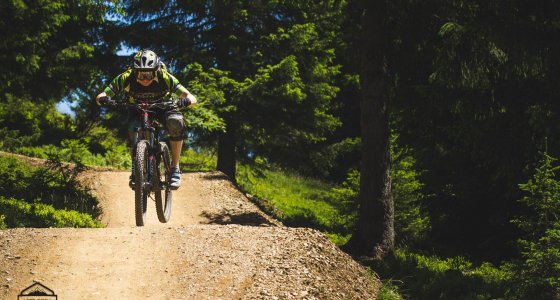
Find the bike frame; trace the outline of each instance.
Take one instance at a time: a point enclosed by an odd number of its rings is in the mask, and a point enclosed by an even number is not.
[[[148,168],[149,171],[147,173],[148,177],[146,190],[149,191],[151,190],[151,184],[154,173],[155,157],[159,150],[158,148],[159,144],[159,134],[155,134],[156,129],[160,130],[160,126],[155,117],[150,119],[150,113],[156,113],[149,110],[151,105],[152,104],[146,103],[140,103],[134,108],[139,110],[142,116],[141,123],[141,127],[136,127],[135,129],[136,135],[134,143],[134,154],[136,151],[136,146],[139,141],[143,140],[147,140],[149,145]]]
[[[160,222],[164,223],[168,222],[171,214],[172,190],[169,184],[171,169],[171,156],[168,144],[160,141],[160,134],[163,127],[155,114],[154,108],[169,109],[174,109],[178,108],[175,103],[162,101],[153,103],[145,102],[141,102],[137,104],[131,105],[112,103],[113,106],[128,107],[135,110],[134,112],[139,114],[141,123],[139,127],[134,128],[135,133],[133,143],[133,168],[135,196],[135,210],[136,226],[143,226],[145,223],[148,197],[154,199],[156,206],[157,215]]]

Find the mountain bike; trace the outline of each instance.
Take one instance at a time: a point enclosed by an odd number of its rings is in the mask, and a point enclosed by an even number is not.
[[[161,102],[153,103],[141,102],[136,104],[128,105],[119,104],[112,99],[109,105],[116,106],[127,106],[140,116],[141,123],[140,127],[135,128],[135,136],[133,150],[133,169],[135,200],[135,218],[137,226],[144,226],[146,222],[146,215],[148,198],[152,198],[155,202],[157,215],[160,222],[165,223],[169,221],[171,212],[172,194],[172,190],[170,186],[171,174],[171,159],[169,147],[166,142],[160,141],[162,134],[163,127],[157,119],[153,110],[157,108],[164,109],[169,109],[178,108],[174,102]]]

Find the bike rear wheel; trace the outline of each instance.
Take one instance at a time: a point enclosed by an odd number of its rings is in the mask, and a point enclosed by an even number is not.
[[[150,191],[146,189],[146,185],[148,174],[148,145],[147,141],[140,141],[136,144],[135,161],[135,172],[134,176],[135,182],[135,217],[137,226],[144,226],[146,221],[147,201],[148,195]]]
[[[171,161],[169,148],[166,143],[160,141],[160,152],[157,158],[157,166],[156,170],[157,174],[154,178],[156,211],[159,221],[166,224],[170,219],[172,198],[172,191],[169,185],[171,177]],[[163,191],[163,197],[161,196]]]

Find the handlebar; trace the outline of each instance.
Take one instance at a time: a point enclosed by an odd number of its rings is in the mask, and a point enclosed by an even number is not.
[[[117,108],[135,108],[143,110],[148,110],[152,108],[171,108],[175,109],[180,107],[176,104],[176,103],[172,101],[156,102],[151,103],[149,102],[144,102],[136,103],[132,104],[124,102],[118,102],[114,100],[109,98],[104,105]]]

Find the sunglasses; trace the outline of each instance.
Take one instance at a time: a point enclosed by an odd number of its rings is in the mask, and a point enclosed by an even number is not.
[[[154,78],[154,72],[139,72],[138,71],[137,80],[142,81],[146,81],[155,79]]]

